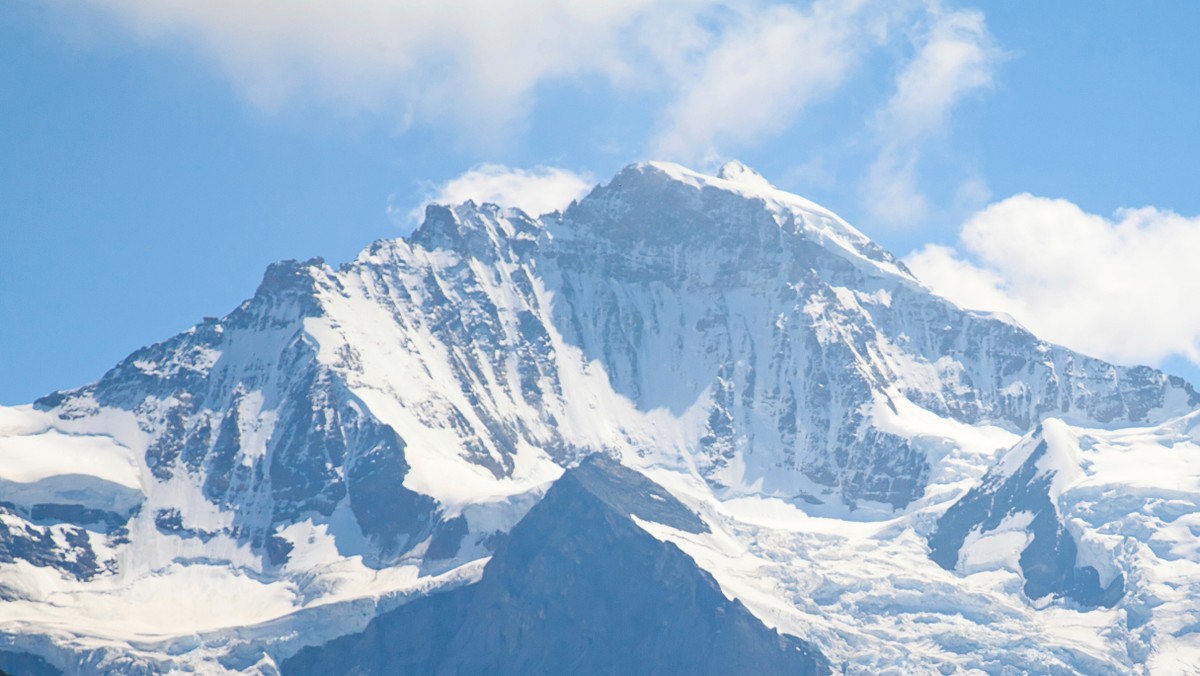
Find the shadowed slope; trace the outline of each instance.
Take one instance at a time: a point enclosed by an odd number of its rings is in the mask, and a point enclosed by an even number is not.
[[[629,513],[687,530],[707,529],[698,517],[656,485],[631,470],[606,460],[590,459],[563,476],[498,549],[478,584],[417,600],[376,618],[363,633],[340,638],[318,648],[308,648],[283,664],[284,674],[490,673],[495,674],[572,673],[809,674],[830,672],[827,660],[809,643],[768,629],[739,602],[726,599],[713,579],[673,544],[658,541],[635,524]]]

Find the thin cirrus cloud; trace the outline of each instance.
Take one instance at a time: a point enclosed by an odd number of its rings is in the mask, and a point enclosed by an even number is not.
[[[961,228],[957,248],[929,245],[909,255],[904,262],[932,289],[965,307],[1008,312],[1042,338],[1119,362],[1157,364],[1176,355],[1200,365],[1200,283],[1195,273],[1195,252],[1200,251],[1200,217],[1187,217],[1154,208],[1123,209],[1110,218],[1088,213],[1069,201],[1022,194],[1002,200],[973,215]]]
[[[484,0],[356,0],[350,1],[228,0],[85,0],[89,6],[127,26],[142,41],[190,45],[219,67],[252,102],[271,109],[296,98],[314,98],[346,111],[396,114],[406,123],[451,120],[464,130],[496,131],[527,112],[537,85],[554,79],[596,75],[618,82],[637,80],[640,60],[647,55],[645,26],[660,25],[681,6],[697,4],[683,0]]]
[[[279,108],[297,99],[314,100],[351,113],[367,112],[393,117],[403,130],[412,125],[452,126],[468,142],[504,138],[532,112],[542,85],[598,78],[619,92],[641,94],[658,122],[651,128],[630,131],[654,156],[690,163],[754,147],[794,125],[810,104],[842,91],[857,73],[865,55],[892,43],[913,43],[916,57],[900,74],[897,91],[884,113],[880,128],[897,123],[906,130],[900,139],[885,133],[887,152],[912,153],[925,126],[937,125],[963,93],[987,81],[991,56],[981,14],[963,10],[945,11],[937,0],[817,0],[802,4],[772,0],[354,0],[205,0],[82,0],[82,4],[116,20],[142,42],[188,46],[216,66],[251,101],[267,109]],[[928,34],[910,34],[907,25],[932,25]],[[76,8],[82,5],[58,0],[61,7]],[[892,164],[903,174],[907,163]]]
[[[867,170],[862,184],[862,194],[868,210],[876,220],[886,224],[907,225],[919,221],[928,212],[928,201],[919,186],[918,169],[922,145],[929,138],[945,131],[949,115],[959,103],[972,94],[992,87],[995,70],[1004,57],[988,31],[984,14],[974,10],[945,10],[935,7],[927,30],[917,39],[918,51],[897,76],[894,93],[877,115],[874,124],[878,154]],[[978,178],[974,176],[970,190],[978,193]]]
[[[875,2],[825,2],[819,0],[804,8],[788,5],[772,5],[744,15],[740,21],[726,30],[721,39],[691,65],[689,72],[677,82],[678,96],[660,115],[660,129],[651,144],[656,156],[688,160],[721,153],[721,149],[748,147],[789,126],[807,105],[840,89],[866,50],[883,42],[888,24],[896,19]]]
[[[537,216],[566,208],[571,202],[584,196],[594,185],[594,179],[587,173],[577,173],[554,167],[537,167],[533,169],[512,168],[496,164],[482,164],[429,190],[426,198],[419,207],[407,213],[409,223],[418,223],[423,216],[425,207],[430,204],[457,204],[470,200],[479,203],[493,203],[501,206],[518,208],[530,215]]]

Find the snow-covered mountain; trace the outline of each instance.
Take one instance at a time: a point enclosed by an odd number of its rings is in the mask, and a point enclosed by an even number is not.
[[[628,634],[594,633],[597,642],[660,672],[717,644],[695,636],[720,633],[746,673],[779,670],[912,673],[955,669],[1169,673],[1200,661],[1200,434],[1194,421],[1200,398],[1187,383],[1150,368],[1112,365],[1039,340],[1008,317],[964,310],[928,291],[899,261],[828,210],[782,191],[739,163],[708,177],[669,163],[633,164],[565,211],[536,217],[487,204],[434,205],[411,237],[373,243],[354,261],[334,269],[319,259],[273,264],[253,297],[229,314],[132,354],[95,383],[0,412],[0,669],[149,674],[175,668],[255,673],[302,672],[358,654],[363,674],[408,668],[478,671],[622,670],[596,649],[562,650],[588,631],[621,624]],[[515,640],[521,643],[520,663],[487,662]],[[435,654],[418,652],[430,640],[449,646]],[[657,598],[652,617],[636,598]]]

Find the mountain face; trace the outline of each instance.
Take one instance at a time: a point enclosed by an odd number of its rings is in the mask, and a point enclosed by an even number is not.
[[[932,559],[945,569],[955,569],[971,537],[970,547],[979,548],[979,539],[989,537],[994,539],[1015,533],[1025,542],[1018,561],[1024,582],[1024,594],[1035,599],[1055,594],[1066,597],[1084,606],[1114,606],[1124,593],[1124,577],[1120,572],[1102,588],[1097,569],[1090,565],[1078,566],[1078,545],[1064,523],[1055,498],[1061,491],[1059,474],[1071,471],[1072,441],[1062,439],[1067,432],[1058,429],[1052,435],[1040,424],[1027,440],[1011,451],[1002,464],[989,471],[980,483],[942,515],[929,541]],[[1047,425],[1062,423],[1048,420]]]
[[[900,262],[828,210],[775,188],[740,164],[709,177],[663,162],[630,166],[565,211],[537,217],[487,204],[433,205],[410,237],[376,242],[336,270],[319,259],[274,264],[253,297],[231,312],[129,356],[95,383],[0,412],[0,661],[35,656],[68,673],[154,673],[173,668],[278,673],[354,662],[363,673],[412,668],[455,671],[622,670],[631,662],[666,672],[719,646],[748,670],[915,671],[1013,668],[1045,673],[1165,668],[1186,658],[1200,608],[1163,588],[1200,591],[1200,554],[1194,544],[1199,449],[1188,422],[1200,399],[1190,385],[1153,369],[1112,365],[1039,340],[1008,317],[964,310],[927,290]],[[536,636],[506,664],[486,662],[515,636]],[[640,598],[658,599],[655,612],[634,611]],[[1134,453],[1144,471],[1122,471]]]
[[[341,638],[319,648],[307,648],[282,664],[283,674],[390,674],[394,673],[463,674],[601,673],[606,674],[819,674],[830,673],[830,665],[811,644],[767,629],[738,602],[726,599],[716,582],[672,543],[659,541],[636,525],[632,517],[665,522],[686,532],[707,532],[704,522],[659,487],[611,460],[590,459],[565,473],[496,550],[479,583],[417,600],[374,618],[363,633]]]

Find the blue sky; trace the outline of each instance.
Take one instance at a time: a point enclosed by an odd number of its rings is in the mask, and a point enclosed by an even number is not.
[[[969,4],[929,2],[786,3],[769,1],[665,0],[408,3],[315,2],[283,14],[274,0],[187,2],[183,0],[22,0],[0,4],[0,393],[0,404],[14,404],[92,380],[133,349],[183,330],[205,315],[222,315],[252,293],[267,263],[283,258],[347,260],[373,239],[398,236],[413,226],[408,214],[425,199],[491,192],[517,200],[530,183],[569,193],[582,180],[604,180],[626,163],[669,158],[703,170],[737,157],[780,186],[824,203],[909,262],[926,283],[966,305],[1003,310],[1052,340],[1120,361],[1154,363],[1196,380],[1200,318],[1195,260],[1200,253],[1200,124],[1200,48],[1194,38],[1200,4],[1143,6],[1119,2]]]

